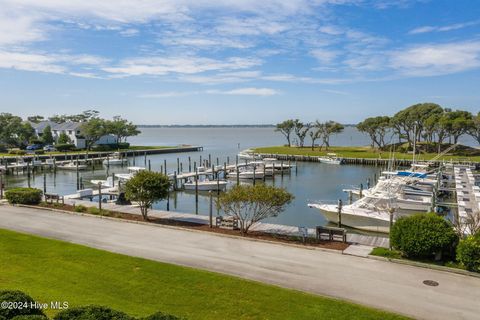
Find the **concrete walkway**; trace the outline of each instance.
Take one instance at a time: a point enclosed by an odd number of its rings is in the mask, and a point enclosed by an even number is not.
[[[215,234],[101,219],[94,217],[80,216],[34,209],[0,206],[0,227],[81,244],[114,252],[160,261],[214,271],[313,293],[341,298],[363,304],[408,315],[422,319],[480,319],[480,279],[461,275],[340,254],[240,239],[219,236]],[[423,280],[433,280],[439,282],[439,287],[430,287],[423,284]]]

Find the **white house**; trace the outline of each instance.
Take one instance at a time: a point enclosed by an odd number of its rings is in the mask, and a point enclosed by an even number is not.
[[[42,121],[38,123],[30,123],[35,130],[37,137],[41,138],[45,127],[50,126],[54,140],[57,141],[61,133],[65,133],[69,138],[72,143],[77,148],[81,149],[86,147],[86,143],[85,139],[82,135],[81,131],[81,127],[82,123],[75,122],[71,122],[57,123],[50,121]],[[112,144],[116,144],[117,140],[115,136],[111,135],[105,135],[100,138],[95,144],[100,145]]]

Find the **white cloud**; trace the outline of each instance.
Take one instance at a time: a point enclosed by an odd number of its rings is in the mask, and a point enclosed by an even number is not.
[[[43,30],[44,26],[38,23],[38,19],[33,16],[16,15],[8,14],[0,10],[0,46],[7,45],[19,44],[42,40],[46,38],[45,31]]]
[[[164,98],[179,97],[191,95],[200,93],[198,91],[190,92],[185,92],[171,91],[167,91],[169,92],[150,93],[142,94],[138,95],[138,97],[143,98],[149,98],[147,99],[154,98]]]
[[[15,69],[25,71],[31,71],[53,73],[63,73],[67,70],[64,67],[58,64],[56,59],[46,55],[38,54],[31,54],[27,53],[15,52],[0,51],[0,68]]]
[[[457,30],[469,27],[478,25],[480,24],[480,20],[475,20],[477,21],[473,21],[467,22],[454,24],[443,26],[424,26],[416,28],[410,31],[409,30],[409,34],[419,34],[433,32],[445,32],[455,30]]]
[[[103,68],[103,71],[119,76],[138,76],[142,75],[157,76],[166,75],[171,73],[182,74],[195,74],[210,71],[220,71],[246,69],[259,65],[261,61],[255,58],[247,58],[233,57],[222,60],[218,60],[209,58],[193,56],[187,56],[183,57],[148,57],[132,58],[121,61],[118,66],[108,67]]]
[[[139,34],[139,30],[137,29],[132,28],[128,28],[120,31],[119,34],[125,37],[131,37],[135,36]]]
[[[321,49],[315,49],[310,52],[312,56],[313,56],[322,63],[327,64],[329,64],[335,60],[339,53],[335,50]]]
[[[215,94],[236,95],[243,95],[264,96],[269,96],[278,95],[280,92],[276,90],[269,88],[261,88],[249,87],[247,88],[241,88],[225,91],[221,91],[215,90],[207,91],[207,93]]]
[[[427,76],[447,74],[465,71],[480,67],[480,41],[468,41],[464,42],[458,42],[443,44],[437,44],[423,45],[404,50],[395,51],[390,53],[390,59],[391,67],[398,70],[404,74],[414,76]]]
[[[230,90],[214,90],[192,91],[183,91],[185,92],[173,91],[141,94],[137,97],[144,98],[163,98],[180,97],[187,96],[204,94],[213,95],[239,95],[262,96],[271,96],[276,95],[281,93],[275,89],[267,88],[263,88],[247,87],[245,88],[238,88]]]

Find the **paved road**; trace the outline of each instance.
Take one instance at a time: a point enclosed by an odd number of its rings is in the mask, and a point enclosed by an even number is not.
[[[0,206],[0,227],[68,241],[124,254],[224,273],[295,289],[336,297],[424,319],[480,319],[480,279],[476,278],[340,254],[216,236],[211,234],[113,221],[99,218],[70,215],[40,210]],[[439,287],[429,287],[421,283],[428,278],[440,282]]]

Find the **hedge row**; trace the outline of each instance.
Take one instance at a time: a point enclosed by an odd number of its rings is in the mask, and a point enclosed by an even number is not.
[[[139,319],[122,312],[107,307],[94,305],[90,305],[88,306],[74,307],[61,311],[54,316],[53,320],[179,320],[185,318],[180,318],[173,315],[158,312],[144,318]],[[31,305],[35,305],[35,300],[28,295],[20,291],[8,290],[0,291],[0,304],[5,302],[10,303],[20,303],[26,308],[0,308],[0,320],[48,320],[47,316],[39,309],[30,307]]]
[[[5,192],[5,196],[10,204],[18,204],[35,205],[41,203],[43,193],[42,190],[34,188],[24,188],[21,187],[17,188],[10,189]]]

